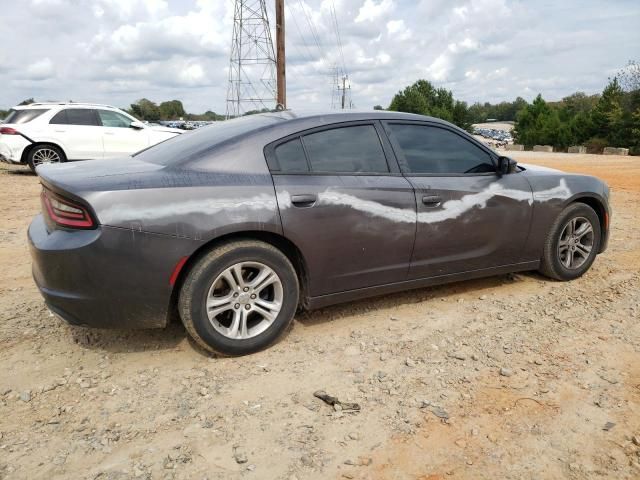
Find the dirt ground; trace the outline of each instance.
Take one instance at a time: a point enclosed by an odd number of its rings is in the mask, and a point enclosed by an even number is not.
[[[242,358],[210,358],[194,347],[179,324],[157,331],[97,331],[69,326],[48,313],[32,281],[26,237],[26,226],[39,209],[37,178],[17,168],[0,168],[0,478],[21,479],[332,479],[428,480],[445,479],[640,479],[640,158],[509,152],[519,160],[602,177],[612,186],[614,215],[611,245],[584,277],[570,283],[551,282],[534,273],[503,276],[414,291],[325,309],[299,316],[292,333],[268,351]],[[358,402],[360,412],[334,409],[312,395],[321,389],[345,402]]]

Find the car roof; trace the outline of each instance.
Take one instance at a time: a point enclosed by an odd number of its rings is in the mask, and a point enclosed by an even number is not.
[[[111,109],[120,110],[118,108],[110,105],[93,103],[73,102],[37,102],[27,105],[20,105],[11,108],[14,110],[39,109],[43,107],[56,107],[58,106],[63,107],[67,106],[71,107],[86,108],[107,108]]]
[[[238,141],[265,130],[270,130],[272,137],[281,138],[298,133],[304,130],[350,122],[382,120],[383,121],[399,121],[428,122],[458,128],[446,121],[432,117],[410,113],[375,110],[351,110],[308,111],[286,110],[279,112],[262,113],[249,116],[238,117],[230,122],[241,121],[252,117],[264,120],[261,125],[256,125],[255,129],[248,130],[243,134],[237,137]]]
[[[310,110],[286,110],[279,112],[260,113],[255,115],[288,121],[318,119],[326,123],[335,123],[351,121],[378,119],[385,120],[399,120],[428,121],[438,123],[448,123],[440,119],[417,114],[382,110],[322,110],[318,111]]]

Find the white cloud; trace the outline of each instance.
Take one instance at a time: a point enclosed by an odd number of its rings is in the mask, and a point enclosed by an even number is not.
[[[507,67],[501,67],[492,71],[487,74],[487,78],[491,80],[500,78],[505,77],[509,70]]]
[[[512,0],[304,0],[287,2],[288,106],[295,108],[328,108],[331,103],[331,74],[333,64],[348,70],[354,103],[366,109],[376,104],[388,105],[395,93],[421,77],[452,90],[455,96],[469,102],[510,100],[521,94],[529,100],[540,91],[548,99],[558,99],[579,89],[592,93],[601,91],[608,79],[636,56],[640,39],[640,3],[612,2],[603,15],[602,6],[571,0],[541,7],[538,3]],[[19,48],[0,48],[0,108],[6,108],[26,98],[94,101],[124,106],[144,96],[155,101],[180,98],[188,110],[224,112],[234,4],[233,0],[27,0],[4,3],[0,20],[0,32]],[[335,4],[342,43],[341,50],[330,14]],[[272,0],[267,2],[268,15],[273,15]],[[29,18],[29,29],[24,27],[24,18]]]
[[[355,19],[355,23],[364,22],[369,22],[374,21],[389,13],[393,10],[394,6],[393,0],[379,0],[377,3],[376,0],[365,0],[362,6],[361,6]]]
[[[401,19],[397,20],[393,20],[389,21],[386,25],[388,34],[391,40],[398,40],[402,41],[407,40],[412,37],[412,31],[405,24],[404,20]]]
[[[453,63],[451,57],[446,54],[441,54],[426,68],[427,78],[438,81],[442,81],[446,80],[453,67]]]
[[[475,80],[479,77],[480,73],[479,70],[473,69],[465,72],[465,77],[471,80]]]
[[[52,60],[49,58],[43,58],[27,66],[26,71],[26,78],[32,80],[44,80],[49,79],[54,76],[55,72],[54,66]]]
[[[205,72],[203,68],[200,64],[191,64],[184,69],[180,72],[179,77],[183,84],[189,86],[205,85],[207,84]]]

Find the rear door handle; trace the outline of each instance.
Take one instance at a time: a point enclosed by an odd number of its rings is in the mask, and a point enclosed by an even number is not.
[[[308,207],[313,206],[317,200],[317,196],[314,194],[301,194],[297,195],[292,195],[291,200],[292,204],[297,207]]]
[[[422,197],[422,203],[426,206],[431,207],[435,207],[439,206],[442,202],[442,198],[440,196],[434,195],[426,195]]]

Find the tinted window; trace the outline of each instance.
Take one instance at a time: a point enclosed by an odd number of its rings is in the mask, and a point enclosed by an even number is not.
[[[15,110],[12,109],[4,121],[4,123],[11,124],[23,124],[28,122],[38,117],[44,113],[48,111],[48,109],[37,109]]]
[[[54,115],[54,117],[50,120],[49,124],[68,124],[67,115],[66,110],[63,110]]]
[[[98,110],[98,112],[102,125],[106,127],[129,128],[130,124],[134,121],[123,115],[113,111],[102,110]]]
[[[203,127],[196,130],[173,137],[166,141],[138,152],[134,156],[138,156],[145,161],[162,165],[171,165],[190,160],[200,160],[200,153],[210,149],[223,142],[234,139],[277,123],[285,118],[282,114],[257,114],[230,120],[219,121],[209,126]]]
[[[95,111],[90,109],[67,109],[66,112],[67,119],[67,123],[71,125],[89,125],[93,126],[97,125],[97,120],[95,115]]]
[[[312,172],[322,172],[351,173],[355,172],[376,173],[389,172],[382,146],[376,130],[372,125],[357,126],[337,128],[307,135],[302,138],[308,156]]]
[[[306,161],[305,154],[300,139],[296,138],[280,145],[275,148],[275,153],[278,164],[279,171],[286,172],[308,172],[308,167]]]
[[[461,136],[447,129],[420,125],[391,124],[390,128],[398,143],[404,156],[406,165],[411,173],[451,174],[495,172],[495,168],[488,153]]]

